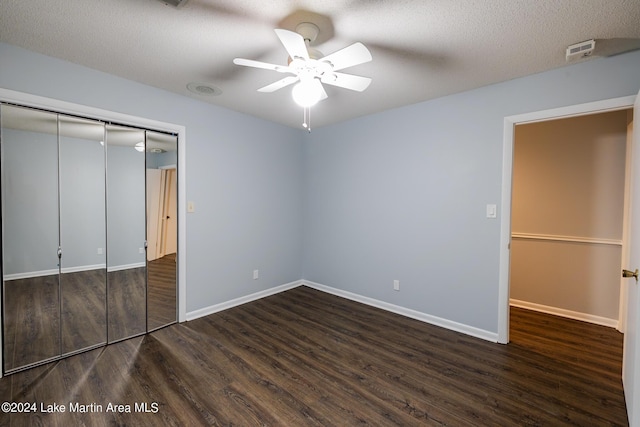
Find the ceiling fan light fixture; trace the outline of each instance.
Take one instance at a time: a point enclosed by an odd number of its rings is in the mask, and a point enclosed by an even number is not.
[[[313,80],[306,80],[298,83],[293,87],[292,92],[292,96],[295,102],[299,105],[304,108],[308,108],[314,105],[321,99],[322,95],[321,88],[319,85],[315,84]]]
[[[371,82],[371,78],[336,72],[341,70],[371,61],[372,57],[368,49],[361,43],[357,42],[325,56],[311,46],[318,36],[320,27],[310,22],[304,21],[296,26],[296,32],[284,29],[278,29],[274,30],[288,54],[288,65],[284,66],[265,62],[241,58],[236,58],[232,61],[237,65],[270,70],[291,75],[258,89],[259,92],[272,92],[294,84],[291,94],[295,102],[303,108],[303,127],[310,131],[310,108],[328,96],[324,88],[323,83],[359,92],[365,90]]]

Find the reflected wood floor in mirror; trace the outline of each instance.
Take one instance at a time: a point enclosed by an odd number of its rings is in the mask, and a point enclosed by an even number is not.
[[[148,284],[148,295],[147,299],[148,309],[148,329],[151,330],[176,322],[177,318],[177,290],[176,286],[177,280],[177,273],[176,254],[174,253],[152,261],[148,262],[147,266]]]
[[[60,275],[62,296],[62,353],[64,354],[80,350],[89,347],[106,343],[107,338],[106,333],[105,302],[106,290],[106,269],[100,269],[81,272],[65,273]]]
[[[58,275],[54,275],[15,280],[5,282],[5,368],[9,371],[50,358],[107,343],[105,307],[106,291],[106,271],[102,269],[60,274],[60,282],[62,310],[59,314]],[[114,341],[145,332],[145,268],[134,268],[109,273],[109,340]],[[176,263],[174,254],[149,263],[149,328],[154,329],[176,322]]]
[[[13,369],[53,357],[58,356],[60,351],[60,343],[59,280],[58,275],[42,276],[8,281],[4,282],[4,365],[7,370]]]
[[[108,290],[107,306],[108,314],[108,338],[109,342],[115,341],[146,332],[146,267],[140,267],[107,272]]]
[[[59,305],[58,275],[45,276],[15,280],[5,282],[5,340],[5,367],[10,370],[63,354],[70,353],[106,342],[105,299],[105,269],[99,269],[70,273],[65,273],[60,276],[62,311],[57,310]],[[63,337],[60,344],[60,332]]]
[[[126,425],[147,426],[170,425],[261,425],[284,426],[323,425],[451,425],[462,426],[559,425],[627,425],[621,378],[622,335],[612,329],[520,310],[512,309],[512,343],[505,345],[491,343],[307,288],[301,287],[185,323],[172,325],[161,330],[0,379],[0,400],[7,401],[66,405],[66,414],[0,414],[1,425]],[[132,413],[107,413],[109,403],[128,405]],[[69,413],[70,404],[94,405],[91,413]],[[143,403],[151,412],[135,412]]]

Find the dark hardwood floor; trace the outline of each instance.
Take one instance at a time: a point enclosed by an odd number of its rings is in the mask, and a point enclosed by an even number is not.
[[[108,337],[110,342],[146,332],[146,267],[140,267],[107,272],[108,291],[107,298],[108,332]]]
[[[148,330],[152,330],[176,322],[177,318],[177,291],[176,287],[177,279],[177,273],[176,254],[173,253],[147,263],[148,291],[147,301],[148,307]]]
[[[45,360],[80,351],[84,349],[119,340],[151,330],[176,322],[177,315],[176,302],[176,266],[175,253],[148,263],[148,273],[144,267],[108,272],[104,269],[100,269],[6,281],[4,285],[5,306],[4,311],[4,369],[10,371]]]
[[[141,336],[0,379],[0,401],[37,403],[36,414],[0,414],[0,424],[14,426],[31,425],[149,425],[290,426],[323,425],[347,426],[356,425],[549,426],[572,425],[590,426],[627,424],[620,374],[622,335],[611,329],[512,308],[512,342],[508,345],[495,344],[413,320],[304,287],[298,288],[186,323],[172,325],[145,336]],[[130,405],[131,413],[107,412],[110,404]],[[53,414],[39,412],[53,404],[64,405],[66,412]],[[69,412],[71,408],[93,410],[87,413]],[[140,409],[144,403],[150,412],[135,412]]]
[[[4,331],[4,367],[8,370],[57,356],[60,352],[60,317],[59,278],[57,274],[32,278],[15,280],[5,282],[4,297],[4,319],[3,323]],[[40,344],[33,347],[34,341]]]

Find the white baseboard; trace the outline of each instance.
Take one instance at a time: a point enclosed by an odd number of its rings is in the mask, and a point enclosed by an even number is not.
[[[266,297],[300,286],[302,284],[302,280],[295,281],[285,284],[235,299],[186,313],[186,320],[189,321],[225,310],[231,308]]]
[[[61,273],[71,273],[94,270],[107,268],[107,272],[111,272],[137,268],[146,267],[146,262],[136,263],[116,266],[108,267],[108,269],[105,264],[87,265],[72,267],[63,267],[61,270],[55,269],[17,273],[4,275],[3,280],[6,281],[54,275]]]
[[[106,264],[98,264],[94,265],[90,265],[74,267],[63,268],[61,269],[61,273],[72,273],[85,271],[94,270],[104,269],[106,268]]]
[[[61,273],[72,273],[92,270],[103,269],[107,266],[104,264],[98,264],[94,265],[87,265],[72,267],[63,267],[60,271],[56,269],[45,270],[20,273],[8,274],[3,277],[3,281],[8,281],[15,280],[54,275]]]
[[[186,320],[189,321],[212,314],[250,302],[301,286],[305,286],[354,301],[378,308],[430,324],[492,342],[497,342],[497,333],[491,332],[410,309],[338,289],[317,283],[305,280],[299,280],[278,286],[242,297],[189,312],[186,315]]]
[[[17,280],[38,277],[56,275],[61,272],[57,269],[52,269],[48,270],[34,271],[28,272],[7,274],[3,276],[3,280],[6,281]]]
[[[498,342],[498,337],[497,333],[484,330],[428,314],[392,304],[353,293],[306,280],[302,280],[302,285],[321,291],[388,311],[430,324],[492,342]]]
[[[618,326],[618,319],[612,319],[584,313],[534,303],[514,299],[510,299],[510,306],[521,308],[544,313],[591,323],[608,327],[617,328]]]
[[[146,262],[143,261],[143,262],[128,264],[115,266],[111,266],[107,268],[107,272],[112,272],[125,270],[130,269],[146,267]]]

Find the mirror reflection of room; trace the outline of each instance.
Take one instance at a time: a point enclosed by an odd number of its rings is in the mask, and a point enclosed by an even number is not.
[[[177,275],[177,136],[147,131],[146,163],[147,203],[147,230],[148,306],[148,329],[153,330],[176,321],[177,315],[177,291],[176,287]]]
[[[0,104],[2,169],[2,241],[4,373],[10,373],[141,334],[177,322],[177,136],[8,104]]]
[[[60,259],[61,335],[62,354],[69,354],[106,343],[107,337],[105,328],[106,264],[105,183],[104,165],[105,161],[104,135],[106,130],[101,122],[58,115],[58,141],[59,157],[58,162],[59,198],[59,225],[61,255]]]
[[[58,167],[57,114],[49,113],[1,105],[0,109],[2,128],[2,204],[3,236],[4,362],[6,370],[53,358],[60,353],[59,268]]]
[[[108,334],[110,343],[146,332],[146,271],[145,248],[145,131],[139,129],[109,124],[106,128],[107,164],[107,269],[108,295],[107,301],[108,313]]]

